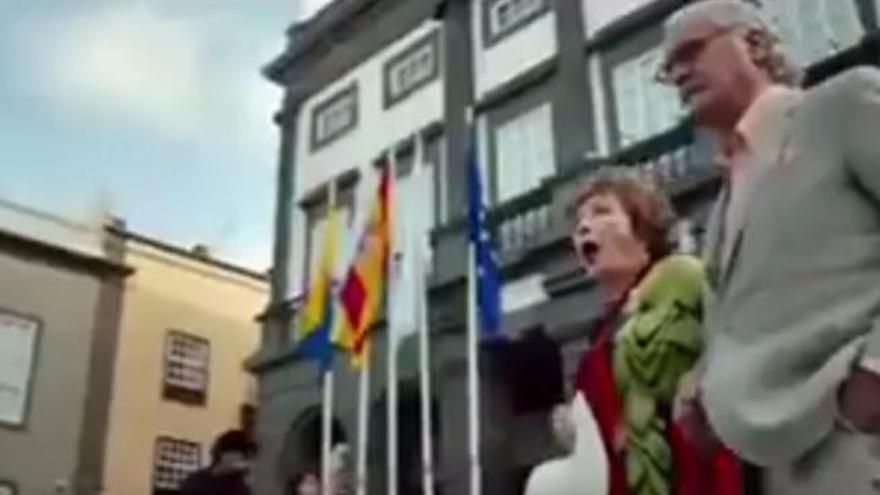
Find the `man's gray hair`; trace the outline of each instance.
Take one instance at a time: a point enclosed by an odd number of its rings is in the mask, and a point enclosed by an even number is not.
[[[790,86],[799,86],[802,80],[803,72],[800,66],[794,62],[786,51],[776,30],[767,20],[759,8],[752,3],[742,0],[705,0],[692,3],[673,14],[665,23],[665,31],[664,50],[667,55],[677,45],[688,29],[695,21],[706,21],[723,29],[739,29],[761,32],[767,37],[770,47],[770,58],[765,68],[774,82]]]

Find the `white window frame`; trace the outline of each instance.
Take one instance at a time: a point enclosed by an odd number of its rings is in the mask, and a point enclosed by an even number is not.
[[[390,75],[390,90],[392,99],[398,99],[405,93],[432,77],[434,72],[434,66],[436,62],[435,50],[432,45],[426,44],[415,51],[406,58],[392,67]]]
[[[488,8],[484,8],[482,12],[487,18],[484,22],[486,32],[484,34],[486,45],[491,45],[525,25],[531,20],[543,14],[549,7],[548,0],[482,0]],[[501,18],[503,10],[507,12],[504,19]]]
[[[0,426],[15,428],[22,428],[26,424],[32,391],[38,345],[41,331],[41,322],[35,318],[0,309]]]
[[[678,94],[675,90],[662,84],[655,79],[661,56],[660,48],[654,48],[622,63],[612,69],[611,80],[619,148],[623,148],[674,127],[686,115]]]
[[[526,193],[540,186],[542,180],[556,173],[552,104],[547,102],[530,109],[497,127],[494,131],[495,157],[495,203],[501,203]]]
[[[438,77],[440,73],[440,54],[439,31],[434,30],[406,47],[386,62],[383,69],[384,85],[384,107],[388,108],[402,101]]]
[[[506,33],[511,30],[525,19],[539,12],[543,7],[544,0],[499,0],[491,6],[490,13],[490,24],[493,37]],[[500,14],[503,9],[509,9],[508,17],[503,23]]]
[[[178,330],[168,330],[166,336],[162,383],[163,387],[163,398],[170,400],[175,400],[187,403],[203,405],[207,403],[210,378],[210,357],[211,349],[210,342],[202,337]],[[201,374],[200,382],[194,381],[187,381],[187,376],[179,376],[181,371],[184,375]],[[175,352],[182,348],[186,352],[194,351],[191,355],[182,354]]]
[[[339,133],[354,123],[354,100],[351,94],[347,94],[325,109],[317,115],[317,140],[321,141],[327,139],[331,136]]]
[[[155,442],[152,475],[152,487],[153,493],[159,492],[171,492],[179,490],[187,477],[201,467],[201,446],[196,442],[168,437],[158,437]],[[169,464],[169,460],[183,461],[176,464]],[[168,459],[176,454],[182,454],[176,459]],[[180,452],[169,452],[169,450],[177,450]]]
[[[357,126],[358,116],[358,93],[356,84],[352,84],[336,93],[314,108],[312,114],[311,145],[313,151],[317,150],[346,134]]]
[[[856,44],[866,32],[860,18],[857,0],[761,0],[762,6],[769,20],[780,34],[787,49],[797,63],[806,66],[822,60]]]

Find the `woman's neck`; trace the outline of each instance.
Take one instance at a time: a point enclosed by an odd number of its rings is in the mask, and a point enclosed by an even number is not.
[[[621,271],[613,273],[609,273],[599,279],[606,294],[606,299],[610,302],[620,301],[627,296],[627,292],[636,284],[647,266],[647,263],[634,270]]]

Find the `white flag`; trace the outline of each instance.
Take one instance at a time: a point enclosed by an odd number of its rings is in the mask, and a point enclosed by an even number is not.
[[[418,331],[424,296],[424,283],[419,279],[425,276],[424,266],[427,258],[426,237],[430,226],[423,203],[428,197],[426,175],[417,165],[411,175],[397,183],[395,211],[389,286],[389,324],[390,346],[398,347],[406,337],[413,335]]]

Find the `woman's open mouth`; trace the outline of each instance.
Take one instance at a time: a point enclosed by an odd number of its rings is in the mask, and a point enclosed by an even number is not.
[[[591,240],[588,240],[581,243],[580,250],[581,254],[588,265],[594,265],[600,248],[599,244],[595,241]]]

